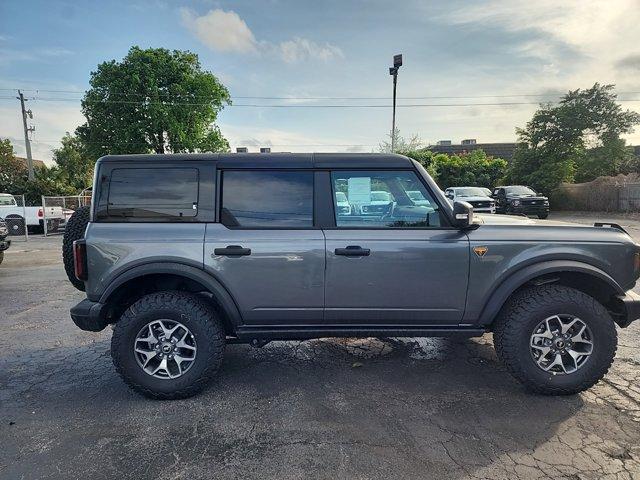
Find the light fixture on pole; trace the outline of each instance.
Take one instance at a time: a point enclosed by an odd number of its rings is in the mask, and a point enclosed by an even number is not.
[[[391,150],[393,154],[395,151],[395,125],[396,103],[396,94],[397,78],[399,67],[402,66],[403,59],[402,58],[402,54],[398,54],[393,56],[393,67],[389,67],[389,72],[393,77],[393,109],[392,118],[391,141]]]

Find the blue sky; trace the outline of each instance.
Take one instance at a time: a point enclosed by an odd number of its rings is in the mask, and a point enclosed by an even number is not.
[[[61,136],[83,122],[78,99],[88,83],[89,73],[102,61],[122,58],[132,45],[190,50],[199,54],[203,67],[217,75],[236,97],[287,97],[283,100],[233,99],[238,106],[225,108],[217,122],[233,146],[266,147],[286,151],[372,151],[390,130],[390,108],[307,108],[308,104],[388,105],[392,86],[388,70],[394,53],[405,54],[399,78],[399,97],[471,97],[400,99],[399,104],[467,104],[514,102],[518,105],[399,107],[396,122],[404,135],[418,134],[425,143],[446,139],[476,138],[480,141],[514,141],[515,127],[524,125],[540,100],[553,100],[559,93],[600,82],[616,84],[621,94],[620,99],[640,99],[640,0],[498,1],[290,1],[117,1],[93,2],[31,1],[25,11],[24,1],[4,0],[0,5],[0,89],[0,116],[0,137],[11,137],[19,154],[24,152],[18,103],[9,89],[25,88],[34,117],[34,158],[49,159]],[[305,97],[376,97],[372,100],[310,99]],[[280,104],[297,106],[281,108],[239,106],[247,104]],[[624,107],[640,110],[640,102],[623,102]],[[627,137],[631,143],[640,143],[639,131]]]

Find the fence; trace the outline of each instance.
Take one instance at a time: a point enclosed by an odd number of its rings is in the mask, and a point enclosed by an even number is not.
[[[621,175],[614,177],[600,177],[591,182],[579,184],[562,184],[556,192],[552,201],[552,207],[565,210],[623,212],[640,212],[640,178],[635,174]]]
[[[3,216],[8,228],[9,234],[12,240],[28,240],[27,215],[27,210],[25,204],[25,199],[24,195],[13,195],[17,205],[15,206],[7,205],[3,205],[3,209],[0,209],[0,216]]]
[[[67,222],[76,209],[83,206],[90,205],[91,201],[91,196],[81,195],[76,196],[42,196],[42,205],[44,214],[43,223],[44,235],[47,236],[54,234],[59,234],[63,232]]]

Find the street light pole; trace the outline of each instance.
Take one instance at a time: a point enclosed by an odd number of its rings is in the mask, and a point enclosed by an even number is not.
[[[402,55],[400,54],[398,55],[394,55],[394,67],[389,68],[389,72],[393,77],[393,109],[392,118],[391,141],[391,152],[394,153],[395,151],[395,127],[396,105],[396,97],[397,79],[399,67],[402,66]]]

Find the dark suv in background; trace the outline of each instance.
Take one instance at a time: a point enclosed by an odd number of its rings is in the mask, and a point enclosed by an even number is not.
[[[88,297],[70,310],[72,319],[81,329],[99,331],[113,323],[111,353],[116,369],[132,388],[155,398],[183,398],[201,390],[222,362],[225,344],[245,342],[259,347],[273,340],[300,340],[323,337],[369,337],[479,336],[492,331],[497,353],[513,375],[535,392],[566,395],[587,389],[606,373],[616,352],[616,323],[623,328],[640,316],[640,298],[631,291],[640,274],[640,247],[617,225],[542,224],[518,217],[474,216],[471,204],[455,201],[451,205],[422,165],[404,156],[376,154],[203,154],[195,155],[132,155],[104,157],[97,162],[91,212],[78,210],[64,232],[67,246],[72,232],[87,232],[74,243],[75,276]]]
[[[541,219],[547,218],[549,213],[549,201],[547,197],[540,195],[529,187],[520,185],[514,185],[510,186],[502,186],[495,188],[492,196],[496,201],[496,213],[509,214],[521,214],[529,216],[536,216]]]

